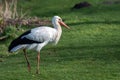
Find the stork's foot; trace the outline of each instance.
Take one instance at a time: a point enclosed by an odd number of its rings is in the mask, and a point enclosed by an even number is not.
[[[36,74],[40,74],[40,73],[37,69]]]

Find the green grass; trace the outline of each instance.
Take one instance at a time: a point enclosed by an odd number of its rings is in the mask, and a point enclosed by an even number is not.
[[[120,4],[112,5],[105,5],[98,3],[104,1],[102,0],[85,0],[90,2],[93,6],[89,8],[85,8],[77,10],[71,10],[71,7],[76,3],[84,0],[60,0],[59,2],[54,0],[49,0],[45,1],[39,0],[31,0],[31,2],[25,2],[20,5],[22,5],[24,9],[29,11],[31,16],[39,16],[40,18],[47,19],[51,20],[52,16],[57,15],[61,16],[64,20],[66,24],[68,24],[71,28],[71,30],[67,30],[63,27],[63,33],[61,38],[60,41],[57,46],[53,46],[49,45],[43,48],[41,52],[41,59],[40,68],[41,74],[37,75],[35,74],[36,68],[36,59],[37,53],[34,51],[28,51],[28,55],[32,68],[31,74],[27,72],[26,62],[22,51],[19,51],[14,54],[10,54],[7,52],[7,48],[12,40],[28,29],[28,28],[24,28],[23,27],[24,31],[18,31],[14,28],[11,27],[6,29],[6,30],[5,34],[10,36],[9,39],[0,42],[0,80],[120,80],[120,26],[120,9],[119,11]]]

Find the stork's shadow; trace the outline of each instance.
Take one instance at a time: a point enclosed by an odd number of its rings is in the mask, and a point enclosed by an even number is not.
[[[89,24],[120,24],[120,21],[88,21],[86,22],[80,22],[72,23],[68,23],[68,25],[76,25]]]

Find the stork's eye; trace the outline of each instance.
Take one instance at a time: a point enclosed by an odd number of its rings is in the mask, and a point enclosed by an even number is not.
[[[59,21],[62,21],[62,19],[59,19]]]

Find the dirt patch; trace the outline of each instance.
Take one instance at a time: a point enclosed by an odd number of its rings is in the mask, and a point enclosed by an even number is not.
[[[74,9],[78,9],[88,7],[92,6],[89,2],[83,1],[85,2],[81,2],[76,4],[71,8]]]

